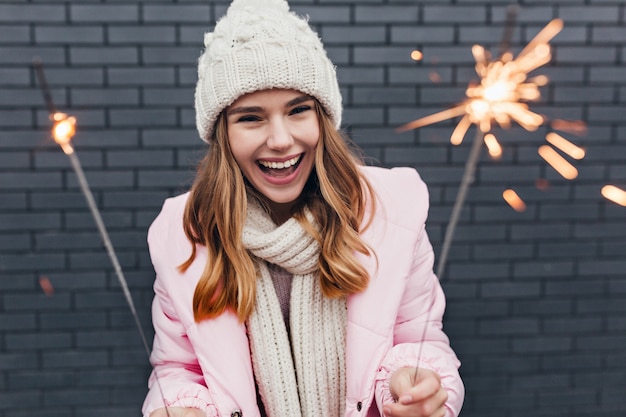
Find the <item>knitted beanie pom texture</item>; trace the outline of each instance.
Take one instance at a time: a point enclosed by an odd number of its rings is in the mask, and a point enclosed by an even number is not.
[[[320,39],[305,20],[289,10],[289,6],[285,0],[233,0],[225,16],[218,21],[213,32],[205,34],[204,41],[205,50],[198,62],[198,80],[195,96],[196,122],[200,137],[208,143],[213,133],[215,121],[222,110],[244,94],[267,89],[293,89],[317,98],[338,128],[341,123],[342,103],[334,65],[329,60]]]

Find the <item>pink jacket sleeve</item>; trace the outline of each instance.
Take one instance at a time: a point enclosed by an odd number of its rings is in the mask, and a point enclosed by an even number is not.
[[[143,415],[147,417],[153,410],[167,406],[186,407],[197,408],[204,411],[207,416],[216,416],[217,414],[205,382],[196,356],[188,339],[185,326],[179,319],[171,301],[164,279],[159,274],[159,269],[164,268],[163,259],[169,259],[163,251],[167,250],[165,244],[171,236],[169,232],[171,218],[176,218],[170,211],[174,207],[166,202],[161,213],[149,229],[148,240],[150,244],[150,252],[157,275],[154,286],[155,295],[152,307],[152,316],[155,334],[151,356],[150,360],[154,368],[148,382],[149,390],[142,408]]]
[[[394,371],[402,367],[413,367],[418,366],[432,370],[440,376],[443,387],[447,390],[449,397],[446,404],[447,412],[446,417],[455,417],[459,414],[464,398],[464,387],[458,371],[460,363],[450,346],[448,338],[443,331],[442,319],[446,304],[445,297],[439,282],[433,271],[434,254],[425,229],[423,227],[414,249],[413,265],[407,280],[405,291],[400,305],[394,330],[394,345],[384,359],[377,378],[376,391],[376,399],[379,410],[383,410],[383,404],[393,401],[389,389],[389,380]],[[424,187],[420,179],[420,185]]]

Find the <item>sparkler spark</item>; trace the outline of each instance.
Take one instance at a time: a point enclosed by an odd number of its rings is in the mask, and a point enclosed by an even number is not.
[[[513,189],[508,189],[503,192],[503,198],[514,210],[518,212],[522,212],[526,210],[526,204],[521,198]]]
[[[622,206],[626,207],[626,191],[613,185],[605,185],[601,190],[601,194],[607,199],[613,202]]]

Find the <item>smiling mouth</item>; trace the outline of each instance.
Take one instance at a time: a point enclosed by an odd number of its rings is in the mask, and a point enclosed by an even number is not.
[[[258,163],[261,168],[265,171],[272,171],[293,168],[297,167],[300,162],[302,158],[302,154],[299,155],[285,161],[277,162],[271,161],[267,161],[259,160]]]

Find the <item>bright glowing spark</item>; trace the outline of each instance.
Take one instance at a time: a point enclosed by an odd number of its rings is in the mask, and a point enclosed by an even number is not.
[[[558,153],[554,149],[547,145],[542,145],[538,150],[539,155],[551,166],[560,174],[566,179],[570,180],[575,179],[578,175],[578,170]]]
[[[502,156],[502,148],[496,138],[493,134],[489,133],[484,136],[484,141],[487,147],[489,153],[493,158],[498,159]]]
[[[546,135],[546,140],[551,144],[569,156],[573,158],[579,160],[585,157],[585,151],[571,142],[554,132],[551,132]]]
[[[601,194],[607,199],[615,203],[626,207],[626,191],[617,187],[613,185],[605,185],[601,190]]]
[[[69,155],[74,152],[73,148],[71,145],[71,140],[76,131],[76,118],[72,116],[68,116],[67,114],[57,112],[50,116],[54,123],[52,130],[52,135],[55,142],[60,145],[65,154]]]
[[[506,189],[502,195],[504,199],[514,210],[518,212],[522,212],[526,210],[526,205],[525,203],[514,190],[510,189]]]
[[[545,85],[548,81],[547,77],[542,75],[527,79],[528,73],[549,62],[551,58],[551,51],[548,42],[561,31],[563,24],[562,19],[554,19],[539,32],[514,60],[511,52],[504,52],[498,59],[492,60],[489,52],[477,44],[471,49],[476,63],[475,70],[481,79],[479,84],[470,84],[466,90],[467,99],[458,105],[449,109],[411,122],[397,128],[399,133],[458,116],[464,115],[451,138],[452,143],[459,144],[472,123],[484,133],[489,132],[495,123],[506,129],[514,121],[527,130],[534,131],[544,122],[544,117],[529,110],[527,102],[539,100],[540,96],[539,87]]]
[[[411,59],[413,59],[415,61],[421,61],[423,58],[423,54],[421,51],[417,50],[413,50],[411,53]]]

